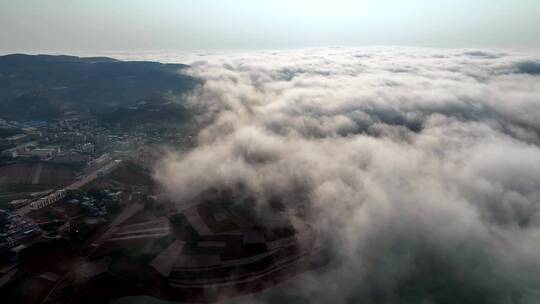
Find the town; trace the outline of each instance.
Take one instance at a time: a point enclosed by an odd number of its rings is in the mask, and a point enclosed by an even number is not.
[[[133,294],[133,287],[143,294],[170,300],[194,300],[207,302],[263,289],[324,262],[321,246],[309,224],[298,221],[293,224],[279,211],[272,222],[259,218],[253,210],[253,202],[239,201],[226,192],[209,189],[191,202],[181,204],[169,200],[152,177],[153,163],[161,157],[167,147],[189,150],[195,143],[194,133],[185,130],[168,132],[155,125],[143,125],[127,129],[70,112],[62,118],[51,121],[0,121],[2,156],[0,160],[0,296],[18,303],[49,303],[77,301],[103,301]],[[144,288],[137,284],[140,280],[151,282]],[[13,286],[29,286],[22,289]]]
[[[0,119],[0,144],[1,152],[0,167],[0,287],[8,281],[19,263],[32,257],[35,249],[45,246],[56,246],[74,238],[83,239],[83,234],[89,234],[94,229],[114,217],[127,202],[155,199],[152,193],[152,184],[149,177],[144,175],[145,183],[133,184],[133,173],[122,171],[133,170],[146,173],[159,153],[159,147],[166,144],[187,147],[193,143],[192,137],[164,133],[149,125],[145,125],[130,131],[124,131],[121,127],[104,124],[93,118],[84,118],[73,112],[67,112],[62,118],[51,121],[8,121]],[[113,184],[97,185],[97,181],[113,171],[128,180],[124,184],[116,180]]]

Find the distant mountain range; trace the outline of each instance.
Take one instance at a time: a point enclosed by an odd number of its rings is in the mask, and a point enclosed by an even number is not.
[[[0,118],[11,120],[48,120],[60,117],[67,112],[74,111],[85,115],[89,115],[107,122],[116,122],[125,124],[142,123],[151,120],[162,120],[177,119],[188,115],[179,97],[190,90],[197,84],[196,80],[180,72],[188,66],[180,64],[163,64],[155,62],[128,62],[102,57],[85,58],[68,56],[11,54],[13,55],[0,56]]]

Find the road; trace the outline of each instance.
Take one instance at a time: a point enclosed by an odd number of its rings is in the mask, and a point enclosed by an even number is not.
[[[113,170],[120,165],[122,161],[118,160],[114,160],[103,166],[91,173],[85,176],[80,180],[66,187],[65,190],[74,190],[79,189],[88,184],[96,179],[101,175],[99,174],[105,174]]]

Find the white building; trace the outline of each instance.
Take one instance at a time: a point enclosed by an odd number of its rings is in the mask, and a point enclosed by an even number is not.
[[[13,149],[8,149],[1,152],[1,156],[3,157],[14,158],[18,157],[18,153],[16,148],[11,148]]]
[[[34,157],[38,158],[41,160],[49,160],[58,152],[56,151],[58,150],[54,149],[38,148],[40,149],[35,149],[30,152],[31,156]]]
[[[36,210],[40,209],[55,203],[64,198],[67,194],[65,190],[59,190],[50,194],[35,201],[30,204],[31,209]]]

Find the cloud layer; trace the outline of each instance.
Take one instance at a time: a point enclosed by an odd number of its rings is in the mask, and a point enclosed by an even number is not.
[[[293,287],[245,301],[276,302],[277,293],[300,302],[325,303],[538,303],[540,296],[540,92],[539,61],[535,54],[506,51],[387,48],[352,49],[328,48],[297,51],[258,52],[200,56],[188,72],[204,82],[188,99],[192,107],[204,110],[198,118],[207,126],[200,131],[198,147],[187,153],[171,153],[156,167],[156,177],[180,205],[207,188],[228,189],[255,197],[260,207],[277,197],[293,211],[314,223],[323,241],[334,249],[335,257],[327,268],[296,279]]]

